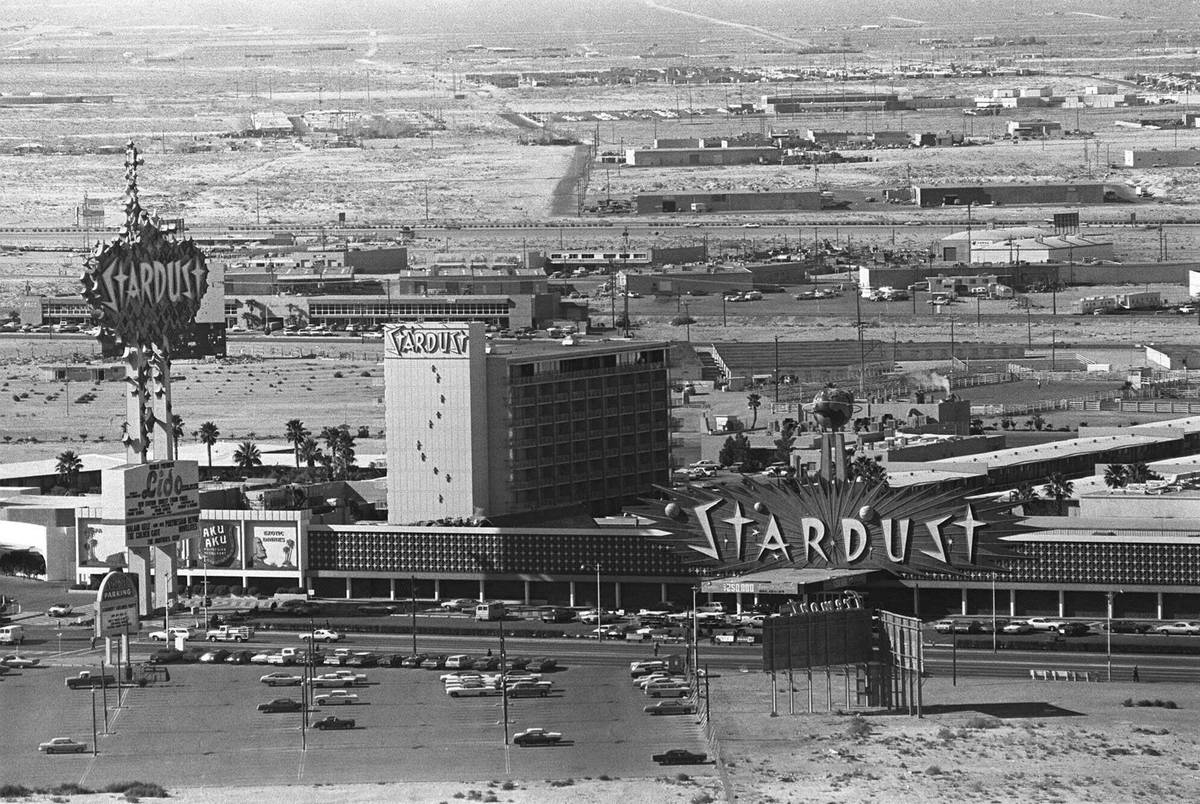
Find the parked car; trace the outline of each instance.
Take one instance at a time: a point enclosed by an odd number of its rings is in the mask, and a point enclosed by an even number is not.
[[[358,702],[358,695],[343,689],[335,689],[327,693],[319,694],[314,696],[313,701],[315,705],[351,705]]]
[[[72,605],[64,603],[58,603],[50,606],[47,610],[47,616],[55,618],[60,618],[69,616],[73,611]]]
[[[61,737],[56,737],[38,745],[38,751],[46,754],[67,753],[83,753],[87,748],[86,744],[76,741],[71,738]]]
[[[563,734],[556,732],[548,731],[543,728],[535,728],[527,729],[514,735],[512,739],[513,744],[521,746],[542,745],[547,745],[561,742]]]
[[[415,654],[404,657],[400,662],[400,666],[404,668],[419,668],[426,659],[428,657],[424,654]]]
[[[479,601],[471,599],[458,598],[456,599],[446,600],[439,604],[441,608],[450,611],[458,611],[473,610]]]
[[[663,753],[652,755],[652,760],[661,765],[701,764],[707,761],[707,754],[693,752],[683,749],[672,749]]]
[[[221,649],[209,651],[204,653],[199,657],[199,661],[203,663],[216,663],[223,662],[230,654],[229,650]]]
[[[1111,629],[1112,633],[1134,634],[1145,634],[1149,632],[1153,626],[1149,623],[1125,620],[1111,620]],[[1099,630],[1109,630],[1109,622],[1100,623]]]
[[[1200,634],[1200,622],[1192,621],[1180,621],[1162,625],[1154,628],[1154,632],[1161,635],[1193,635]]]
[[[643,711],[652,715],[689,715],[696,713],[696,708],[694,704],[677,701],[661,701],[644,707]]]
[[[277,698],[258,705],[257,709],[261,712],[272,713],[295,712],[299,711],[303,708],[301,702],[290,698]]]
[[[229,656],[225,659],[225,663],[234,664],[248,664],[253,654],[247,650],[232,651]]]
[[[260,682],[272,686],[299,686],[302,680],[300,676],[288,673],[280,672],[276,672],[263,675],[259,678]]]
[[[982,623],[978,621],[973,621],[950,619],[945,619],[934,623],[934,630],[940,633],[981,633],[983,629]]]
[[[313,723],[313,727],[320,730],[341,729],[351,729],[355,728],[356,723],[354,719],[346,718],[339,718],[335,716],[328,716]]]

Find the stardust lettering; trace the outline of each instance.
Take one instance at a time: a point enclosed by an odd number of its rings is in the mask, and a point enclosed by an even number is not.
[[[405,328],[394,331],[393,339],[397,352],[402,355],[407,354],[427,355],[431,354],[466,355],[468,346],[468,334],[462,330],[432,329],[409,329]]]
[[[105,266],[99,277],[101,286],[105,291],[103,305],[114,312],[121,312],[123,301],[143,302],[152,305],[177,302],[183,299],[198,300],[196,289],[198,285],[194,263],[190,260],[185,262],[173,261],[165,263],[156,261],[135,263],[124,261],[114,261]]]
[[[833,527],[816,517],[802,517],[799,522],[799,532],[791,534],[801,549],[804,564],[819,561],[829,564],[855,564],[873,553],[878,559],[901,565],[909,563],[914,521],[909,519],[881,519],[874,535],[867,524],[856,518],[843,518]],[[791,544],[777,517],[770,515],[765,530],[750,530],[750,538],[758,543],[756,561],[768,556],[779,555],[792,562]],[[704,539],[704,545],[688,545],[692,550],[720,562],[727,560],[719,548],[721,541],[715,534],[713,510],[722,504],[719,500],[692,508]],[[952,551],[942,527],[953,517],[947,515],[921,522],[933,546],[933,550],[919,550],[921,554],[947,565],[952,565]],[[976,563],[975,544],[979,530],[988,524],[976,518],[968,504],[964,518],[953,523],[963,528],[966,538],[961,550],[968,564]],[[737,504],[734,516],[719,520],[734,526],[737,560],[741,560],[741,544],[746,525],[756,521],[743,516],[741,507]]]

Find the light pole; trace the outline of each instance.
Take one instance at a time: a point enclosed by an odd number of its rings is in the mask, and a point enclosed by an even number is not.
[[[414,657],[417,653],[417,634],[416,611],[415,580],[415,575],[410,577],[411,605],[412,650]]]
[[[1108,683],[1112,681],[1112,663],[1111,640],[1113,608],[1116,591],[1111,590],[1106,593],[1106,675]]]
[[[507,666],[505,641],[503,627],[503,619],[497,621],[499,635],[500,653],[500,680],[502,700],[503,743],[507,748],[509,736],[509,729],[508,700],[506,670]]]
[[[698,670],[698,621],[697,598],[698,586],[692,586],[692,636],[693,654],[692,665],[693,673]]]
[[[991,600],[992,630],[993,652],[995,655],[998,651],[997,637],[996,596],[996,574],[994,570],[991,574]]]

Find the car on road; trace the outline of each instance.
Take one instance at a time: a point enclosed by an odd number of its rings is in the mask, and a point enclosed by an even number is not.
[[[1153,629],[1155,633],[1162,635],[1195,635],[1200,634],[1200,622],[1192,621],[1179,621],[1158,626]]]
[[[1026,621],[1019,620],[1012,621],[1004,625],[1001,629],[1002,633],[1009,634],[1024,634],[1031,633],[1035,629]]]
[[[643,711],[652,715],[688,715],[693,714],[697,711],[695,705],[678,701],[659,701],[657,703],[645,706]]]
[[[10,668],[16,668],[25,669],[38,666],[40,663],[40,659],[36,657],[28,657],[17,654],[10,654],[0,657],[0,665]]]
[[[331,642],[340,641],[344,638],[344,635],[334,630],[321,628],[313,631],[300,633],[298,639],[305,640],[323,641],[327,643]]]
[[[1057,633],[1064,636],[1082,636],[1090,633],[1091,631],[1088,625],[1078,622],[1065,622],[1057,629]]]
[[[512,739],[513,744],[521,746],[542,745],[547,745],[561,742],[563,735],[557,732],[549,731],[543,728],[534,727],[527,729],[514,735]]]
[[[550,607],[541,611],[540,616],[540,620],[545,623],[554,623],[569,622],[575,619],[576,615],[575,611],[571,609],[563,607]]]
[[[1032,617],[1027,622],[1034,630],[1045,631],[1056,631],[1060,626],[1064,624],[1063,620],[1040,617]]]
[[[49,617],[59,618],[66,617],[72,614],[73,610],[72,605],[64,603],[60,603],[49,606],[46,613]]]
[[[761,228],[761,224],[753,222],[750,222],[742,224],[742,228]]]
[[[339,718],[335,716],[328,716],[319,720],[312,724],[314,728],[321,730],[342,729],[354,729],[356,725],[355,719],[345,718]]]
[[[439,604],[441,608],[450,611],[458,611],[473,610],[478,603],[478,601],[472,599],[458,598],[444,601]]]
[[[264,675],[260,677],[259,681],[270,686],[298,686],[302,680],[300,676],[288,673],[276,672]]]
[[[343,689],[336,689],[326,693],[316,695],[312,698],[315,705],[351,705],[358,702],[358,695]]]
[[[185,627],[170,627],[172,628],[150,632],[148,636],[151,641],[173,641],[179,638],[188,639],[194,635],[193,629]]]
[[[56,737],[38,745],[38,751],[46,754],[65,753],[83,753],[87,748],[86,744],[76,741],[71,738],[63,737]]]
[[[290,698],[277,698],[258,705],[257,709],[261,712],[272,713],[296,712],[301,710],[302,706],[301,702]]]
[[[694,752],[683,749],[671,749],[663,753],[652,755],[652,760],[661,765],[701,764],[707,762],[707,754]]]

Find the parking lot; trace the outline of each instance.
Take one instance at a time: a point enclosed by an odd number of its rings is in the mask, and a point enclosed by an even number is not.
[[[707,751],[694,716],[652,717],[641,710],[649,702],[631,683],[627,664],[575,666],[546,676],[554,681],[554,693],[546,698],[522,698],[509,701],[509,735],[535,725],[564,734],[562,745],[545,747],[504,746],[501,700],[497,697],[453,699],[445,694],[437,672],[399,669],[369,669],[367,686],[357,688],[358,704],[320,709],[312,719],[331,714],[356,720],[353,731],[307,731],[308,751],[301,749],[300,713],[260,714],[256,705],[276,697],[300,697],[297,687],[269,688],[257,679],[273,669],[255,666],[171,666],[171,681],[126,690],[122,706],[115,708],[115,690],[108,690],[110,735],[99,737],[99,756],[91,756],[92,692],[64,688],[64,678],[78,669],[47,667],[12,672],[0,678],[0,705],[5,713],[5,726],[0,731],[0,783],[35,785],[75,782],[94,787],[131,778],[180,787],[404,781],[464,781],[481,779],[595,777],[605,774],[627,778],[662,774],[650,755],[671,748]],[[88,744],[89,753],[45,756],[36,752],[37,743],[55,736],[69,736]],[[98,729],[104,731],[100,690],[95,694]],[[715,772],[710,764],[689,771],[704,774]],[[242,761],[249,750],[259,761]]]

